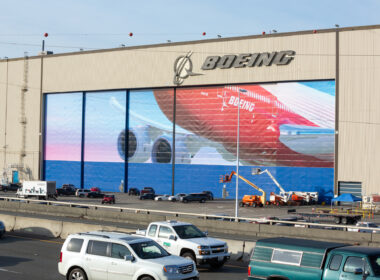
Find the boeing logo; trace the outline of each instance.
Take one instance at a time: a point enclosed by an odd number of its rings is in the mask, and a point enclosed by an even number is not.
[[[287,65],[293,60],[295,55],[295,51],[290,50],[284,51],[268,53],[269,52],[260,53],[256,53],[250,54],[250,53],[235,55],[213,56],[208,56],[200,69],[204,70],[213,70],[216,68],[225,69],[234,68],[255,67],[255,66],[259,67],[265,65],[265,66],[278,65]]]
[[[184,56],[180,56],[175,60],[174,67],[174,72],[175,74],[173,83],[178,86],[182,84],[184,80],[190,76],[193,76],[202,75],[204,74],[194,73],[192,72],[193,66],[192,62],[190,58],[192,54],[191,50]]]

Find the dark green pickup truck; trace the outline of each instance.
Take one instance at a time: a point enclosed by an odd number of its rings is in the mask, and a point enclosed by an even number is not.
[[[363,280],[380,279],[380,248],[353,246],[346,244],[301,239],[287,238],[270,238],[257,241],[256,245],[251,258],[248,270],[248,279],[287,280]]]

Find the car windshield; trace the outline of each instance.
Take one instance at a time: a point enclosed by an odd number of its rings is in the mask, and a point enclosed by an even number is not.
[[[380,256],[370,256],[369,259],[373,272],[375,275],[376,276],[380,276]]]
[[[136,254],[142,259],[152,259],[165,257],[170,255],[169,253],[164,250],[161,246],[154,241],[146,241],[148,242],[143,242],[131,244],[130,245]]]
[[[196,227],[193,225],[183,225],[179,226],[173,226],[174,229],[180,238],[183,239],[199,238],[206,237],[206,235]]]

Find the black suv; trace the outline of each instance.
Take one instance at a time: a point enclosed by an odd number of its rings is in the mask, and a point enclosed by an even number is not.
[[[185,203],[193,201],[199,201],[201,203],[205,203],[208,198],[207,194],[203,193],[192,193],[187,195],[182,198],[182,202]]]
[[[128,191],[128,195],[135,195],[139,196],[140,195],[140,191],[136,188],[130,188]]]
[[[205,193],[209,201],[210,200],[214,200],[214,196],[212,192],[210,191],[204,191],[202,192],[204,195]]]
[[[60,195],[75,195],[76,193],[77,188],[72,184],[63,184],[62,187],[57,189],[57,194]]]

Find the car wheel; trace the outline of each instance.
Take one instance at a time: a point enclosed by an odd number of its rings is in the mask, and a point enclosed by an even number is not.
[[[210,262],[209,264],[212,269],[219,269],[223,266],[225,262],[221,261],[223,262],[219,262],[215,261],[216,262]]]
[[[240,207],[244,207],[244,203],[242,202],[240,202],[239,205]]]
[[[205,199],[202,199],[201,198],[200,203],[205,203]]]
[[[194,254],[192,252],[188,252],[188,251],[183,253],[182,252],[181,257],[192,260],[193,261],[196,263],[196,259]]]
[[[159,201],[162,201],[162,199],[160,198],[156,199]]]
[[[256,203],[252,203],[252,207],[256,208],[257,206],[257,204]]]
[[[185,199],[181,202],[186,203],[188,203],[188,201],[189,200]]]
[[[79,197],[82,198],[85,196],[82,194],[80,194]]]
[[[87,277],[83,270],[79,268],[74,268],[76,269],[71,270],[69,274],[68,280],[87,280]]]

